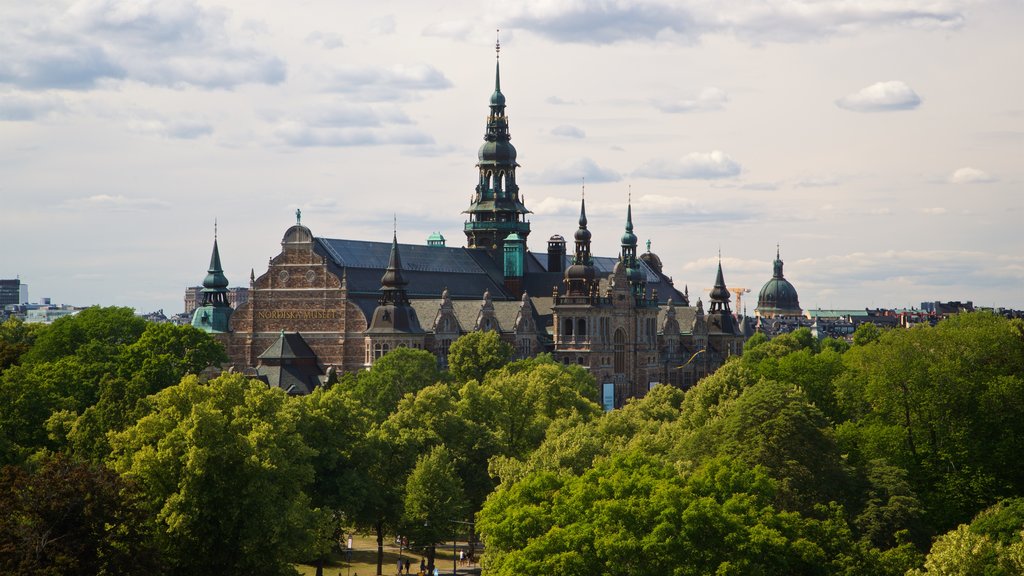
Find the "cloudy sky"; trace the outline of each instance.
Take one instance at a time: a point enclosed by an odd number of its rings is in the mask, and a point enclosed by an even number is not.
[[[615,255],[630,187],[637,235],[659,254],[676,283],[699,295],[712,284],[719,251],[729,287],[750,287],[750,312],[780,243],[786,271],[805,308],[902,307],[937,300],[973,300],[977,305],[1024,307],[1024,73],[1024,3],[1016,0],[719,0],[540,0],[523,2],[274,0],[80,0],[0,3],[0,278],[21,277],[34,300],[182,311],[183,289],[204,277],[217,219],[224,268],[233,285],[247,285],[250,268],[261,274],[299,206],[305,223],[318,236],[389,241],[395,214],[400,242],[421,243],[434,230],[463,246],[462,222],[476,178],[474,165],[493,84],[495,29],[501,28],[502,85],[519,162],[519,184],[533,215],[530,249],[544,251],[547,236],[573,233],[583,176],[596,254]]]

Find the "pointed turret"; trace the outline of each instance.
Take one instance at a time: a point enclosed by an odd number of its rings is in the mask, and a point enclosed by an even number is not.
[[[714,313],[722,311],[732,314],[729,305],[730,304],[731,294],[725,284],[724,279],[721,262],[721,258],[719,258],[717,273],[715,283],[710,295],[711,304],[710,313]]]
[[[397,242],[397,233],[394,233],[388,266],[381,279],[380,295],[366,334],[423,333],[414,309],[411,307],[405,287],[408,283],[403,276],[399,248]]]
[[[645,293],[646,285],[645,278],[637,258],[637,236],[633,233],[633,228],[631,208],[631,193],[630,199],[627,205],[627,213],[625,231],[621,238],[621,251],[620,258],[626,270],[626,277],[635,296],[641,296]]]
[[[402,275],[400,255],[397,242],[397,233],[394,233],[388,266],[381,280],[381,295],[378,300],[379,304],[408,304],[408,299],[405,287],[408,283]]]
[[[507,118],[505,114],[505,98],[500,89],[500,60],[496,60],[495,86],[489,105],[490,109],[483,142],[478,153],[478,181],[470,206],[464,213],[470,214],[464,229],[467,239],[467,246],[471,248],[502,249],[506,238],[514,232],[525,244],[530,231],[530,224],[524,217],[531,212],[524,205],[516,180],[516,148],[511,144]],[[496,51],[500,58],[500,43],[496,43]]]
[[[581,207],[578,230],[574,233],[575,245],[575,252],[572,265],[567,268],[565,275],[565,280],[568,286],[568,295],[573,296],[585,296],[590,295],[595,276],[595,272],[591,255],[591,233],[587,227],[587,219],[585,209],[585,195],[581,200]]]
[[[223,272],[215,224],[215,236],[208,271],[203,281],[202,302],[193,314],[192,325],[208,332],[227,332],[229,320],[233,311],[228,301],[228,288],[229,282]]]

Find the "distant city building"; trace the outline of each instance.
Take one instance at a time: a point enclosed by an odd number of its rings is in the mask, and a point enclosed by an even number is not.
[[[185,288],[184,303],[185,305],[184,312],[191,318],[194,312],[203,302],[203,292],[204,286],[193,286]],[[233,309],[248,301],[249,295],[249,287],[236,286],[226,289],[226,299],[229,306]]]
[[[0,279],[0,310],[9,305],[15,305],[24,303],[27,301],[22,299],[22,285],[20,279]],[[27,285],[26,287],[26,296],[27,294]]]

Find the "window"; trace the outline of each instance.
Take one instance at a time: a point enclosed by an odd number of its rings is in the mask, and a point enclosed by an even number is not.
[[[577,320],[577,335],[584,338],[587,334],[586,320],[582,318]]]
[[[621,328],[616,331],[614,337],[614,371],[620,374],[625,373],[626,359],[626,336],[624,331]]]

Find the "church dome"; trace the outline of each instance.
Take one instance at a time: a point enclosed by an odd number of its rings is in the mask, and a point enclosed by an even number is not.
[[[773,277],[760,289],[756,311],[761,316],[769,317],[780,316],[797,316],[802,314],[796,289],[783,275],[783,263],[777,252],[777,257],[774,263],[774,270]]]

